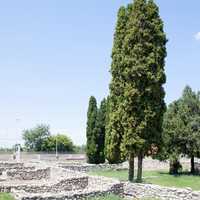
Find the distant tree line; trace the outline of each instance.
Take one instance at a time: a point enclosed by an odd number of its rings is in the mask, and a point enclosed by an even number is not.
[[[55,152],[56,150],[56,145],[59,152],[73,152],[75,151],[75,147],[71,139],[67,136],[63,134],[51,135],[50,131],[50,127],[47,125],[42,124],[40,125],[39,125],[34,128],[26,130],[23,133],[23,139],[25,143],[25,149],[28,151],[34,151],[39,152],[37,151],[51,152]]]

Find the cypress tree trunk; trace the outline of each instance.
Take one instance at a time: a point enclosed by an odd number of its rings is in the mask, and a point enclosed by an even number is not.
[[[142,153],[139,153],[138,158],[138,165],[137,178],[137,182],[140,183],[142,182],[142,175],[143,161],[143,157]]]
[[[132,182],[134,181],[134,154],[135,153],[131,152],[129,158],[129,181]]]
[[[191,161],[191,173],[194,174],[195,173],[195,169],[194,156],[192,154]]]

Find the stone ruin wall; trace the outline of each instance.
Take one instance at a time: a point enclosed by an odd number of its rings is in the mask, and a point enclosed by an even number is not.
[[[77,190],[85,189],[88,185],[88,177],[79,177],[81,178],[76,178],[66,179],[56,182],[58,183],[52,184],[51,183],[47,184],[47,183],[42,185],[36,184],[27,185],[29,184],[23,184],[7,185],[9,184],[4,185],[0,185],[0,192],[10,192],[13,190],[19,191],[23,191],[29,193],[58,193],[62,191],[66,191]]]
[[[17,190],[13,189],[11,190],[13,193],[16,200],[53,200],[51,199],[58,200],[76,200],[87,199],[91,197],[103,196],[109,194],[113,194],[122,195],[123,193],[123,184],[118,181],[108,182],[108,180],[101,177],[89,177],[89,183],[91,180],[92,184],[88,187],[87,187],[82,190],[71,190],[67,192],[62,190],[61,193],[55,194],[57,193],[50,192],[52,193],[46,193],[40,194],[42,193],[33,194],[27,193],[23,190]],[[98,184],[102,185],[101,186],[100,188],[97,184]]]
[[[200,191],[192,191],[192,189],[188,188],[184,189],[168,187],[164,187],[155,185],[147,184],[146,184],[126,183],[124,185],[124,194],[125,196],[137,199],[146,198],[156,198],[160,200],[200,200]]]
[[[82,176],[74,178],[62,179],[55,183],[35,184],[28,185],[30,184],[7,185],[0,184],[0,192],[12,192],[17,200],[51,200],[53,199],[58,200],[75,199],[77,200],[86,199],[89,197],[99,196],[104,195],[110,193],[118,194],[122,196],[130,197],[130,199],[137,198],[135,199],[146,198],[157,198],[161,200],[200,200],[200,191],[193,191],[190,188],[182,189],[167,187],[163,187],[155,185],[147,184],[140,184],[124,182],[114,182],[117,180],[112,180],[111,182],[101,177]],[[20,163],[16,165],[9,163],[0,164],[0,170],[3,165],[10,168],[7,172],[8,177],[11,181],[14,180],[40,180],[42,176],[42,178],[46,179],[50,178],[50,168],[38,169],[26,169],[24,165]],[[76,170],[84,171],[89,171],[95,169],[109,169],[120,170],[125,168],[121,165],[110,165],[104,164],[99,166],[96,168],[97,165],[70,165],[66,166],[67,169],[74,170],[72,173],[77,173]],[[200,169],[200,165],[195,163],[195,168]],[[17,169],[11,169],[15,167]],[[96,189],[100,185],[102,186]]]
[[[99,165],[93,164],[83,164],[79,165],[75,164],[60,164],[59,167],[69,170],[83,172],[87,172],[97,170],[124,170],[129,168],[125,167],[121,164],[97,164]]]
[[[49,179],[50,177],[51,172],[50,168],[46,168],[42,169],[34,169],[32,170],[28,169],[30,170],[24,169],[18,169],[20,170],[16,169],[8,170],[6,173],[8,179],[11,180],[36,180]]]
[[[7,171],[14,170],[21,170],[26,171],[35,170],[35,167],[33,166],[28,167],[22,166],[24,167],[17,167],[5,168],[1,168],[0,166],[0,175],[1,175],[5,172],[6,174]]]
[[[2,175],[2,172],[6,170],[7,169],[16,169],[14,168],[19,169],[24,167],[24,164],[22,163],[18,163],[4,162],[0,162],[0,175]]]

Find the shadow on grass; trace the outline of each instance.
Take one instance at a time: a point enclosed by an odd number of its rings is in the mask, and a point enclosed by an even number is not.
[[[167,175],[176,177],[187,176],[195,176],[200,177],[200,174],[196,173],[192,173],[188,171],[184,171],[177,174],[170,174],[170,173],[165,171],[164,173],[164,171],[160,171],[159,173],[158,171],[158,174],[163,175]]]

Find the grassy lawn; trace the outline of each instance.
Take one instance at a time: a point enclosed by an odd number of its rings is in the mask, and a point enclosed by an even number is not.
[[[91,198],[87,200],[121,200],[123,199],[115,195],[107,195],[109,196],[101,197]]]
[[[14,198],[10,195],[6,193],[0,193],[0,200],[14,200]]]
[[[87,200],[123,200],[123,199],[115,195],[110,195],[103,197],[90,198]],[[4,193],[0,193],[0,200],[14,200],[14,199],[10,194]],[[146,198],[144,199],[140,199],[143,200],[157,200],[159,199]]]
[[[189,187],[193,189],[194,190],[200,190],[200,176],[196,176],[188,174],[183,174],[176,176],[170,175],[165,171],[145,171],[143,174],[144,180],[143,178],[144,183],[148,183],[155,184],[163,186],[167,186],[172,187],[172,186],[180,188],[184,188]],[[126,181],[128,176],[128,172],[127,170],[121,171],[114,171],[108,170],[110,171],[98,171],[92,172],[89,174],[94,175],[103,176],[116,178],[120,180]]]
[[[109,195],[104,197],[100,197],[89,199],[90,200],[123,200],[123,199],[115,195]],[[143,199],[140,200],[156,200],[154,199],[150,198],[147,198]],[[157,200],[159,199],[155,199]]]

